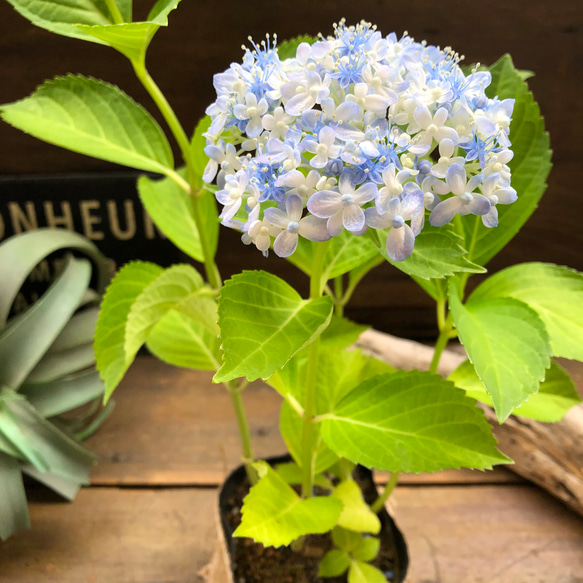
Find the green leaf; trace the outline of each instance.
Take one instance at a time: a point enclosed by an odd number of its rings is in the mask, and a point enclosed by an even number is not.
[[[266,546],[273,546],[277,547],[289,544],[298,537],[308,534],[317,534],[327,532],[333,528],[342,510],[342,504],[339,500],[329,497],[318,497],[303,499],[265,462],[257,462],[253,465],[260,477],[259,482],[251,488],[243,503],[242,512],[242,522],[232,536],[239,537],[250,537]]]
[[[168,25],[168,14],[178,6],[180,0],[158,0],[145,22],[126,22],[117,24],[95,25],[78,24],[77,28],[119,51],[133,62],[138,63],[144,63],[147,49],[152,39],[160,27]]]
[[[69,256],[63,271],[38,301],[30,307],[27,311],[4,328],[0,337],[0,383],[16,390],[37,364],[71,317],[89,284],[91,273],[91,264],[85,259],[75,259]]]
[[[97,371],[91,370],[52,382],[42,383],[25,383],[18,392],[26,397],[33,407],[44,417],[51,417],[74,409],[102,396],[104,392],[104,386]]]
[[[518,193],[518,199],[514,204],[498,206],[499,224],[496,228],[487,228],[483,225],[480,217],[468,216],[461,219],[466,236],[465,247],[472,250],[469,259],[483,266],[493,257],[513,238],[537,207],[546,187],[546,180],[551,168],[551,151],[549,145],[549,136],[545,129],[544,120],[541,116],[539,108],[525,82],[523,73],[515,69],[510,55],[505,55],[488,69],[492,75],[492,82],[485,92],[490,97],[498,96],[500,99],[513,98],[515,102],[510,129],[511,148],[514,153],[514,157],[509,164],[512,174],[511,183]]]
[[[463,467],[485,469],[499,463],[505,463],[509,460],[497,451],[490,427],[481,410],[450,382],[430,373],[401,371],[393,374],[381,375],[365,381],[345,397],[321,423],[322,436],[327,445],[340,456],[365,466],[396,472],[429,472]]]
[[[50,488],[66,499],[70,501],[74,500],[82,485],[82,484],[74,480],[67,478],[48,472],[41,472],[31,465],[29,464],[21,466],[22,472],[30,476],[36,480]]]
[[[45,355],[28,375],[26,378],[26,383],[47,383],[55,381],[69,375],[77,373],[86,368],[92,366],[95,362],[95,354],[93,348],[93,342],[88,343],[58,352],[49,351]]]
[[[104,303],[104,311],[112,306],[116,310],[110,319],[123,328],[120,337],[120,342],[110,345],[108,359],[115,363],[113,376],[106,375],[106,395],[109,396],[132,362],[141,346],[146,342],[154,328],[166,315],[169,311],[174,309],[197,315],[201,320],[205,315],[203,307],[210,308],[211,312],[207,319],[212,320],[211,329],[216,335],[216,306],[214,299],[207,297],[203,298],[198,310],[194,306],[200,299],[199,293],[203,288],[204,281],[198,272],[192,266],[184,264],[173,266],[165,270],[157,272],[157,267],[147,266],[147,274],[143,274],[146,264],[130,264],[129,271],[125,272],[123,277],[118,276],[109,288],[105,300],[112,293],[116,299],[122,294],[129,283],[134,286],[129,295],[132,301],[130,305],[120,304]],[[101,317],[97,327],[101,331]],[[98,356],[98,367],[102,366]],[[121,291],[116,289],[121,285]]]
[[[0,329],[4,326],[14,300],[27,277],[36,265],[53,252],[65,249],[69,249],[81,252],[88,257],[97,268],[97,288],[100,292],[105,288],[109,275],[109,270],[106,258],[99,252],[96,246],[84,237],[74,232],[58,229],[41,228],[36,230],[19,234],[4,240],[0,246],[0,272],[2,276],[0,283]]]
[[[545,378],[545,371],[550,365],[550,346],[547,332],[543,323],[535,311],[523,302],[509,298],[498,298],[468,301],[464,306],[460,301],[452,282],[450,282],[449,303],[460,340],[466,349],[469,358],[492,398],[497,417],[501,423],[519,406],[538,391],[539,384]]]
[[[321,336],[321,347],[324,349],[342,349],[352,345],[356,342],[361,334],[369,328],[369,326],[359,325],[345,318],[333,315],[329,325],[324,331]]]
[[[102,81],[77,75],[69,75],[45,82],[30,96],[17,102],[0,106],[1,117],[11,125],[44,141],[82,154],[137,169],[174,176],[172,150],[160,127],[145,109],[116,87]]]
[[[471,295],[470,301],[500,297],[510,297],[521,301],[537,312],[544,324],[549,335],[551,348],[553,355],[583,361],[583,273],[565,267],[542,263],[524,263],[503,270],[485,280]]]
[[[48,353],[58,353],[75,348],[88,343],[92,343],[99,314],[99,307],[94,307],[86,309],[75,314],[69,321],[50,347]]]
[[[103,41],[89,35],[76,27],[77,24],[98,25],[106,25],[115,22],[115,18],[111,14],[105,0],[68,0],[64,2],[60,0],[7,0],[11,5],[23,16],[35,25],[51,32],[65,36],[103,44]],[[114,0],[125,22],[130,22],[132,18],[132,0]]]
[[[200,324],[216,337],[221,333],[218,324],[218,305],[211,293],[211,289],[206,286],[193,292],[178,303],[175,307],[177,311]]]
[[[342,575],[348,568],[350,564],[350,559],[346,552],[336,549],[334,549],[327,552],[322,559],[319,567],[318,576],[321,577],[336,577]]]
[[[16,419],[22,436],[21,442],[17,444],[20,450],[26,449],[33,451],[35,455],[27,455],[26,459],[41,471],[48,471],[64,478],[83,484],[89,484],[89,472],[91,467],[95,462],[95,456],[88,450],[48,421],[41,417],[31,405],[22,397],[15,393],[11,396],[4,395],[3,405]]]
[[[378,251],[372,242],[366,237],[355,236],[344,230],[341,235],[331,238],[323,264],[323,280],[333,279],[349,272],[378,255]],[[310,276],[314,255],[314,246],[319,244],[300,237],[297,250],[287,259],[306,274]]]
[[[205,326],[185,315],[175,310],[170,310],[151,330],[146,343],[147,348],[159,359],[176,366],[198,370],[217,370],[220,365],[220,340],[215,333],[210,332]]]
[[[162,268],[152,263],[142,262],[134,262],[126,265],[120,270],[107,290],[101,308],[101,312],[97,323],[94,347],[97,367],[105,384],[105,400],[109,399],[113,391],[123,377],[128,366],[124,350],[125,342],[125,330],[126,322],[133,304],[145,288],[163,272]]]
[[[204,185],[202,181],[202,177],[209,159],[204,150],[207,144],[207,139],[202,135],[207,132],[211,124],[211,117],[207,115],[200,119],[196,127],[191,143],[191,151],[193,167],[195,173],[199,181],[198,187],[200,188]]]
[[[277,50],[280,60],[284,60],[290,58],[295,58],[298,46],[303,42],[307,42],[308,44],[312,44],[317,41],[317,37],[312,36],[308,35],[299,35],[299,36],[289,39],[283,41],[278,43]]]
[[[200,262],[204,262],[204,254],[195,220],[192,199],[185,191],[172,180],[168,178],[154,180],[145,176],[138,178],[137,185],[141,201],[154,222],[167,237],[180,249],[194,259]],[[208,192],[203,192],[199,199],[202,216],[207,230],[206,235],[210,243],[211,252],[215,255],[218,240],[219,224],[215,200],[213,194]],[[182,177],[186,176],[186,170],[182,169],[177,172]]]
[[[335,526],[331,534],[333,543],[339,548],[350,554],[358,547],[362,539],[362,534],[349,530],[339,526]]]
[[[393,367],[373,357],[363,354],[359,349],[351,350],[343,350],[322,348],[318,355],[316,385],[318,389],[316,399],[316,414],[330,413],[336,403],[363,381],[375,375],[396,371]],[[307,381],[308,357],[302,354],[298,354],[282,369],[266,381],[273,387],[287,400],[290,394],[300,405],[305,406],[305,388]]]
[[[379,553],[380,547],[380,539],[372,537],[363,537],[360,542],[356,549],[352,552],[352,556],[356,559],[360,561],[369,562],[375,559]]]
[[[574,384],[567,372],[555,362],[551,362],[551,366],[546,373],[545,380],[540,384],[538,392],[530,397],[528,401],[514,410],[512,414],[550,423],[560,421],[569,409],[581,401]],[[448,377],[456,386],[465,390],[468,396],[488,405],[492,406],[492,400],[470,361],[466,360]]]
[[[132,362],[139,349],[145,342],[151,330],[169,310],[176,308],[181,302],[203,286],[204,281],[198,271],[188,264],[179,264],[165,270],[154,280],[148,284],[134,301],[129,311],[125,325],[124,351],[127,365]]]
[[[315,339],[328,326],[332,313],[332,301],[328,296],[312,300],[303,300],[295,290],[280,278],[263,271],[245,271],[226,281],[221,291],[219,302],[219,324],[221,332],[223,354],[223,364],[214,378],[214,382],[222,382],[244,376],[250,381],[260,378],[267,379],[296,353]]]
[[[292,461],[288,463],[278,464],[276,468],[276,471],[281,478],[283,478],[286,483],[292,485],[300,485],[302,481],[302,471],[300,466]],[[332,490],[333,486],[329,479],[321,473],[314,475],[314,485],[325,489]]]
[[[365,562],[353,560],[350,565],[348,573],[348,583],[386,583],[386,577],[379,569]]]
[[[387,261],[406,274],[427,280],[432,279],[441,279],[459,272],[484,273],[485,269],[469,260],[466,250],[461,246],[462,238],[455,233],[451,225],[438,228],[426,225],[421,233],[416,237],[414,250],[411,256],[404,261],[394,261],[389,258],[386,249],[386,239],[389,231],[378,231],[380,242],[379,251]]]
[[[344,505],[337,524],[346,529],[358,532],[378,534],[381,528],[380,518],[375,514],[364,500],[359,486],[352,480],[346,480],[339,483],[332,493],[332,497],[338,498]]]
[[[302,462],[302,436],[303,420],[293,408],[285,401],[282,405],[280,420],[280,432],[290,454],[301,468]],[[326,471],[338,461],[338,456],[328,448],[322,439],[319,431],[316,427],[313,432],[311,449],[314,454],[314,466],[316,474]]]
[[[30,522],[25,491],[19,462],[8,456],[0,452],[0,489],[3,493],[0,497],[0,539],[5,540],[18,530],[30,528]]]

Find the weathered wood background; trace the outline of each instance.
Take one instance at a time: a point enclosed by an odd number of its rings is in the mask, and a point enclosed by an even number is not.
[[[554,152],[548,190],[537,212],[515,240],[491,264],[492,271],[521,260],[553,261],[583,270],[583,246],[580,144],[583,133],[583,3],[579,0],[551,1],[513,0],[470,3],[460,0],[444,3],[415,0],[396,2],[385,0],[323,0],[221,1],[185,0],[171,16],[171,28],[159,32],[150,49],[149,68],[187,128],[191,129],[213,99],[212,76],[242,56],[240,46],[251,35],[260,40],[267,31],[285,39],[301,33],[332,33],[332,23],[344,16],[350,24],[364,18],[377,24],[383,33],[408,31],[413,37],[443,46],[449,45],[466,56],[466,63],[479,62],[490,64],[505,52],[511,53],[517,66],[537,73],[529,82],[545,116]],[[94,76],[115,83],[152,110],[151,102],[140,87],[125,59],[108,48],[53,35],[32,26],[3,0],[0,4],[0,102],[9,102],[24,97],[47,78],[72,72]],[[433,306],[424,293],[396,270],[387,265],[378,268],[365,280],[354,298],[349,316],[388,332],[421,339],[433,336]],[[37,141],[3,124],[0,128],[0,177],[117,171],[114,165],[67,152]],[[271,257],[268,266],[259,253],[238,243],[238,235],[224,229],[219,260],[225,276],[242,268],[268,268],[287,278],[302,281],[294,267]],[[136,16],[143,16],[153,1],[136,0]]]

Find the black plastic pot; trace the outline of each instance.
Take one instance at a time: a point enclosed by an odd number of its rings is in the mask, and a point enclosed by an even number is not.
[[[235,568],[234,559],[240,540],[232,537],[233,530],[227,518],[227,510],[230,501],[246,478],[245,468],[241,466],[230,474],[224,483],[219,493],[219,509],[218,526],[222,549],[218,549],[218,553],[210,567],[207,577],[208,583],[235,583],[234,572]],[[403,535],[384,507],[379,514],[381,522],[381,545],[392,545],[394,549],[395,563],[391,568],[393,572],[392,578],[388,579],[388,583],[404,583],[407,574],[409,559],[407,546]],[[371,471],[358,465],[355,471],[355,477],[363,486],[364,499],[370,504],[375,500],[378,494],[373,480]],[[290,457],[286,455],[266,459],[268,463],[273,466],[291,461]]]

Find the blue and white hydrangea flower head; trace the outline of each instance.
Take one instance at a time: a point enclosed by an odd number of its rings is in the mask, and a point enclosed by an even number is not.
[[[497,204],[510,204],[516,200],[516,192],[510,185],[510,148],[509,130],[514,100],[489,99],[484,92],[491,81],[490,73],[475,69],[466,76],[459,65],[461,58],[451,50],[419,43],[405,33],[400,39],[393,33],[384,38],[369,22],[349,27],[341,20],[333,36],[299,44],[295,58],[279,59],[276,36],[244,50],[243,60],[213,78],[218,99],[206,109],[211,119],[205,150],[210,159],[203,178],[208,182],[218,179],[217,199],[223,204],[222,223],[242,230],[244,243],[253,243],[266,255],[271,245],[278,256],[287,257],[296,250],[300,236],[312,241],[325,241],[346,231],[357,237],[369,228],[387,230],[387,253],[392,260],[403,261],[413,252],[415,239],[427,222],[437,228],[445,225],[457,215],[479,215],[487,228],[497,226]]]

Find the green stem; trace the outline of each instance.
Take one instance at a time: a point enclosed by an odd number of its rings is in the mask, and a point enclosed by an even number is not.
[[[133,68],[138,78],[148,92],[163,116],[180,149],[184,161],[186,165],[188,182],[181,185],[191,197],[194,219],[198,231],[203,253],[205,270],[209,284],[215,289],[219,289],[222,283],[219,271],[211,251],[204,218],[200,203],[200,199],[205,191],[196,187],[189,139],[175,113],[164,95],[147,71],[144,63],[132,61]]]
[[[437,372],[438,367],[441,355],[451,337],[450,335],[452,331],[453,323],[453,316],[450,312],[441,328],[440,332],[434,351],[433,357],[430,366],[429,371],[433,373]]]
[[[312,497],[314,480],[314,454],[313,449],[314,427],[314,419],[316,412],[316,388],[318,359],[320,342],[319,335],[311,344],[309,348],[306,382],[306,390],[302,431],[302,498]],[[319,243],[316,248],[310,282],[310,299],[316,299],[322,296],[323,288],[326,283],[323,279],[323,266],[328,247],[328,243]]]
[[[242,398],[242,387],[233,386],[231,383],[225,383],[231,397],[235,411],[241,440],[244,466],[251,485],[257,484],[257,474],[252,465],[254,460],[254,456],[252,448],[250,432]]]
[[[378,514],[383,507],[390,496],[394,489],[397,484],[400,474],[400,472],[393,472],[383,492],[376,500],[371,506],[372,511]]]
[[[113,19],[113,24],[121,24],[125,22],[118,7],[115,0],[106,0],[106,4],[109,11]]]
[[[191,166],[190,161],[191,157],[190,148],[190,143],[187,136],[174,111],[164,95],[146,69],[145,64],[143,63],[131,61],[136,75],[151,97],[160,111],[178,144],[185,163],[189,167]]]
[[[334,279],[334,290],[335,312],[336,316],[341,317],[343,316],[344,309],[343,296],[343,285],[342,276],[339,276]]]

